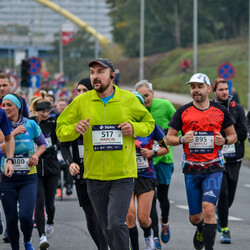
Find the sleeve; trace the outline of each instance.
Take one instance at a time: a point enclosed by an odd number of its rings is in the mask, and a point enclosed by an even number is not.
[[[4,110],[2,108],[0,113],[2,117],[1,116],[0,127],[5,137],[6,136],[11,134],[11,127],[10,122]]]
[[[247,137],[247,129],[245,113],[243,107],[239,105],[236,106],[238,110],[238,116],[239,114],[237,121],[236,119],[235,128],[237,135],[238,141],[244,141]]]
[[[75,130],[75,127],[80,120],[81,120],[78,113],[78,104],[76,99],[74,99],[59,116],[57,119],[56,133],[58,138],[60,142],[72,141],[79,137],[79,132],[78,134]]]
[[[181,130],[182,126],[182,122],[181,113],[179,109],[174,113],[174,114],[169,123],[169,127],[170,127],[178,131]]]
[[[159,141],[161,141],[164,137],[165,136],[161,128],[156,124],[155,125],[154,136],[154,140]]]
[[[30,122],[32,123],[34,135],[34,139],[35,143],[39,146],[44,145],[47,149],[47,146],[44,135],[43,134],[40,127],[39,126],[35,121],[31,120]]]
[[[133,110],[132,111],[132,117],[134,117],[133,120],[129,120],[128,122],[130,122],[132,124],[135,136],[145,137],[149,135],[153,132],[155,125],[155,121],[151,115],[148,111],[139,101],[134,95],[129,101],[131,102],[130,106]]]
[[[71,144],[71,142],[60,142],[59,146],[60,146],[61,153],[63,157],[63,158],[67,164],[68,166],[72,163],[74,162],[71,154],[69,148]]]
[[[228,110],[222,106],[224,115],[224,119],[223,121],[222,128],[225,129],[235,124],[235,120],[234,119]]]

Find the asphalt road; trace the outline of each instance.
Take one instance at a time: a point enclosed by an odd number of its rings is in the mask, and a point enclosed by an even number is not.
[[[75,191],[72,196],[66,198],[62,201],[57,199],[56,202],[55,228],[55,232],[53,236],[49,241],[50,245],[50,250],[91,250],[97,249],[94,244],[87,230],[85,216],[77,201]],[[169,243],[163,245],[163,249],[180,250],[189,250],[194,249],[193,246],[192,241],[195,229],[191,224],[188,219],[187,201],[185,192],[183,176],[180,165],[182,154],[182,150],[181,146],[175,147],[175,168],[169,192],[169,196],[171,201],[170,222],[171,236]],[[250,249],[250,218],[249,214],[250,202],[250,170],[247,166],[242,166],[235,201],[230,211],[229,229],[231,230],[232,241],[232,245],[223,245],[219,243],[220,233],[217,233],[215,248],[217,250],[246,250]],[[39,242],[37,230],[34,229],[32,239],[35,249],[39,249]],[[6,250],[11,249],[9,244],[3,243],[1,234],[0,239],[0,250]],[[143,232],[139,227],[139,233],[141,250],[144,245]],[[22,244],[20,238],[21,249],[24,249]]]

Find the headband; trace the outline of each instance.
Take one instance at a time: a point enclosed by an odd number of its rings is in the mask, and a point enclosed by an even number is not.
[[[19,98],[12,94],[8,94],[2,99],[5,100],[5,99],[9,100],[14,103],[19,110],[20,110],[22,106],[21,102]]]
[[[50,110],[51,108],[51,103],[49,102],[40,102],[42,103],[37,103],[35,107],[35,111]]]

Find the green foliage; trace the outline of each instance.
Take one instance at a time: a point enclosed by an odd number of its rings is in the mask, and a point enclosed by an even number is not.
[[[240,101],[243,106],[247,108],[248,88],[248,52],[248,43],[247,39],[233,39],[226,41],[220,41],[209,44],[200,45],[198,49],[198,72],[206,73],[209,77],[211,82],[218,77],[217,70],[220,64],[226,62],[232,63],[235,68],[236,73],[233,79],[233,83],[240,97]],[[170,52],[158,54],[149,57],[145,57],[144,64],[145,79],[147,79],[154,84],[154,89],[180,93],[189,93],[189,88],[186,87],[184,83],[188,81],[193,74],[192,70],[186,74],[181,71],[181,61],[186,58],[193,62],[193,52],[192,48],[178,48]],[[114,62],[115,66],[120,69],[121,76],[120,83],[122,85],[129,85],[134,86],[138,80],[139,70],[139,58],[131,58],[129,59],[121,59]]]
[[[145,49],[144,53],[146,56],[164,52],[180,47],[187,47],[192,46],[193,38],[193,0],[151,0],[145,2]],[[198,44],[206,44],[219,39],[228,39],[246,36],[248,31],[248,1],[244,0],[209,0],[205,1],[198,1]],[[106,0],[110,7],[110,14],[114,28],[113,33],[114,41],[123,47],[125,57],[139,57],[140,27],[140,1],[128,0]]]

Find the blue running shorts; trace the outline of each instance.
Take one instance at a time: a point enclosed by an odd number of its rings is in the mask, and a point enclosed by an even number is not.
[[[186,191],[189,209],[189,213],[190,215],[194,215],[198,214],[202,212],[202,202],[205,201],[214,204],[215,206],[219,197],[221,186],[223,174],[223,172],[214,172],[212,173],[193,175],[185,174],[184,177],[185,177],[185,181]]]

